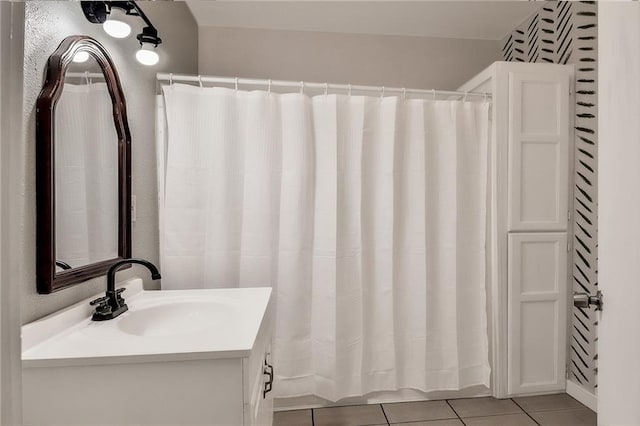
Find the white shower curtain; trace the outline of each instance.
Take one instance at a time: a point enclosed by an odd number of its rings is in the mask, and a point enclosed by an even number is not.
[[[397,97],[280,94],[173,85],[164,88],[167,135],[160,138],[162,285],[164,289],[273,286],[276,305],[274,352],[277,396],[316,395],[332,401],[377,391],[411,388],[426,391],[462,389],[473,385],[490,385],[485,297],[485,243],[489,104],[478,102],[403,100]]]
[[[76,85],[66,83],[61,96],[56,106],[55,141],[56,260],[63,261],[74,267],[118,257],[118,139],[114,124],[112,104],[106,83],[100,83]]]

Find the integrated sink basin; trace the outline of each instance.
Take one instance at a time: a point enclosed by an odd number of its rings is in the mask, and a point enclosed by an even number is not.
[[[118,328],[123,332],[139,336],[150,336],[154,337],[184,335],[199,333],[214,333],[227,325],[228,320],[234,316],[233,308],[223,303],[191,301],[192,302],[182,302],[155,304],[148,306],[141,304],[134,310],[129,310],[117,324]]]

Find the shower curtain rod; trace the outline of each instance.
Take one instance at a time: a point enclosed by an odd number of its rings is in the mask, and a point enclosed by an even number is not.
[[[265,86],[270,90],[271,87],[291,88],[297,88],[301,93],[306,89],[322,90],[326,94],[331,90],[336,91],[336,90],[345,92],[350,95],[352,91],[365,92],[374,92],[383,96],[391,92],[399,94],[403,96],[410,95],[435,96],[454,96],[466,98],[471,97],[490,99],[492,95],[488,93],[436,90],[412,89],[391,87],[325,83],[260,79],[240,78],[212,76],[191,75],[187,75],[168,73],[157,73],[157,81],[171,84],[175,82],[186,83],[196,83],[202,86],[207,83],[230,85],[238,89],[239,85],[261,86]]]
[[[102,73],[88,72],[67,72],[64,77],[79,78],[86,78],[84,77],[91,78],[104,78],[104,76]]]

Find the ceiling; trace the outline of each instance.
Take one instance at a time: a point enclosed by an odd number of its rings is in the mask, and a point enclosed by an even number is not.
[[[229,27],[370,34],[499,40],[539,9],[545,3],[537,1],[484,1],[480,0],[464,1],[275,1],[222,1],[186,0],[199,26]]]

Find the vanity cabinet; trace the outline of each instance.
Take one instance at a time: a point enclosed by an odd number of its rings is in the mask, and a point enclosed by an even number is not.
[[[210,346],[207,350],[182,352],[177,343],[175,353],[167,353],[159,335],[140,337],[121,347],[129,346],[131,353],[110,354],[106,352],[90,354],[86,344],[97,336],[90,336],[97,327],[107,326],[114,329],[99,335],[104,344],[93,351],[98,352],[113,345],[120,345],[121,333],[116,319],[99,324],[54,317],[43,319],[55,326],[68,329],[39,343],[33,343],[33,334],[43,334],[41,330],[32,330],[44,324],[24,325],[23,334],[27,348],[23,352],[24,425],[163,425],[270,426],[272,422],[273,404],[271,388],[273,373],[271,355],[273,321],[269,289],[223,289],[225,290],[145,291],[130,299],[129,312],[118,317],[125,321],[128,313],[145,311],[144,297],[152,298],[157,293],[167,293],[178,300],[172,306],[179,306],[189,292],[223,294],[213,305],[222,317],[227,315],[230,297],[236,297],[238,306],[248,305],[245,312],[229,313],[229,320],[221,318],[226,340],[218,343],[208,336]],[[89,313],[84,305],[73,308],[87,311],[74,314],[80,317]],[[236,319],[253,316],[254,320],[242,323]],[[242,344],[228,343],[237,335]],[[196,306],[194,317],[203,319]],[[174,342],[188,339],[179,335]],[[259,292],[259,297],[247,296]]]

